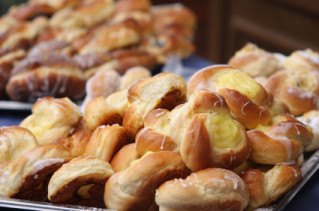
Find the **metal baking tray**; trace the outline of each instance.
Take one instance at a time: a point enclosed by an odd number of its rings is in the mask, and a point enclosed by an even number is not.
[[[302,180],[289,192],[283,197],[272,204],[266,207],[255,209],[258,211],[282,211],[289,203],[298,192],[306,183],[311,177],[319,168],[319,150],[318,150],[310,156],[304,163],[301,168],[302,176]],[[34,202],[26,200],[22,200],[0,197],[0,207],[13,208],[17,209],[32,210],[52,210],[71,211],[86,210],[99,211],[106,210],[110,211],[112,209],[103,209],[90,207],[86,207],[70,205],[60,205],[44,202]]]

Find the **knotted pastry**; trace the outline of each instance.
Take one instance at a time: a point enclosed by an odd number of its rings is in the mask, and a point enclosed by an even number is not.
[[[138,156],[136,152],[136,145],[135,143],[131,143],[122,147],[114,156],[112,159],[111,164],[112,167],[114,172],[119,172],[124,170],[129,167],[132,162],[138,159]]]
[[[137,23],[134,19],[128,19],[119,23],[113,24],[108,25],[108,24],[103,25],[97,28],[93,36],[88,43],[83,46],[80,50],[80,54],[84,54],[96,52],[100,53],[103,52],[108,52],[112,50],[125,47],[136,44],[140,41],[140,34]]]
[[[319,91],[319,73],[316,71],[281,71],[272,75],[265,86],[266,90],[268,91],[287,105],[291,114],[296,115],[300,115],[308,111],[316,109]]]
[[[297,118],[300,121],[305,124],[310,126],[312,130],[313,134],[313,138],[311,142],[307,147],[306,145],[305,151],[311,151],[315,150],[319,148],[319,111],[315,110],[311,110],[313,111],[310,111]]]
[[[1,127],[0,130],[0,164],[6,163],[8,162],[17,160],[21,156],[28,151],[38,146],[35,136],[28,130],[24,128],[15,126],[10,126],[12,127]]]
[[[68,150],[62,146],[56,145],[45,145],[43,146],[39,146],[27,152],[21,156],[16,160],[9,163],[2,168],[0,172],[0,195],[8,197],[41,201],[47,200],[47,185],[51,176],[63,163],[67,162],[72,158]]]
[[[127,90],[122,90],[124,91],[119,91],[114,93],[107,98],[99,97],[95,98],[88,102],[87,106],[85,108],[85,121],[89,129],[94,130],[101,125],[108,125],[117,124],[122,125],[123,118],[126,110],[128,106],[127,94]]]
[[[268,76],[281,69],[282,69],[280,62],[276,57],[276,56],[260,48],[256,45],[251,43],[247,43],[243,48],[236,52],[234,56],[232,57],[228,63],[229,65],[239,69],[246,73],[247,74],[252,77],[263,76]]]
[[[10,77],[13,66],[14,68],[15,63],[19,61],[21,59],[26,55],[26,52],[23,50],[16,50],[18,51],[14,51],[5,55],[0,58],[0,98],[2,98],[5,94],[5,87]]]
[[[156,34],[167,33],[172,34],[170,33],[177,34],[180,36],[184,36],[188,38],[192,38],[194,30],[196,23],[196,17],[192,11],[181,4],[173,4],[171,5],[163,5],[153,6],[151,9],[151,13],[154,19],[154,30]]]
[[[58,97],[63,97],[67,96],[73,100],[77,100],[81,99],[84,95],[85,91],[85,79],[84,75],[82,71],[78,69],[67,67],[39,67],[13,76],[12,76],[6,86],[7,93],[11,99],[16,101],[33,102],[37,99],[41,97],[49,96]]]
[[[66,8],[54,14],[54,15],[50,20],[50,26],[54,28],[78,28],[76,27],[83,28],[87,28],[107,19],[113,14],[115,8],[113,0],[84,0],[78,5],[73,9]]]
[[[131,164],[128,168],[113,175],[110,178],[107,182],[105,188],[104,200],[107,208],[121,210],[145,210],[153,203],[156,188],[165,181],[175,178],[185,177],[189,172],[180,157],[178,153],[170,152],[157,152],[146,154],[140,159]]]
[[[27,3],[18,6],[14,6],[10,8],[9,15],[10,15],[20,20],[28,20],[39,15],[43,15],[44,14],[49,16],[62,9],[68,7],[72,7],[79,3],[81,1],[77,0],[57,0],[53,1],[47,0],[32,0]]]
[[[106,126],[102,126],[98,127],[93,133],[88,144],[87,144],[84,155],[87,156],[92,156],[108,162],[110,162],[116,152],[120,150],[122,147],[130,142],[129,137],[128,131],[124,128],[118,125]]]
[[[261,126],[247,132],[249,139],[251,143],[251,147],[250,160],[262,164],[272,164],[274,165],[280,163],[289,162],[298,158],[302,153],[304,148],[306,148],[311,142],[313,136],[311,128],[306,126],[290,115],[281,115],[274,118],[270,126]]]
[[[270,112],[267,106],[269,103],[269,97],[265,89],[253,79],[243,72],[239,70],[226,65],[217,65],[213,66],[207,67],[199,71],[192,76],[188,83],[188,96],[199,90],[205,89],[214,91],[222,95],[225,99],[233,116],[247,128],[254,128],[259,124],[267,124],[271,118]]]
[[[104,187],[106,181],[113,173],[112,169],[109,163],[100,159],[90,156],[86,157],[81,157],[75,158],[68,163],[64,164],[59,170],[54,173],[50,180],[48,187],[48,197],[51,202],[58,203],[64,203],[98,207],[104,207],[103,199]]]
[[[20,123],[20,126],[29,129],[36,137],[39,144],[44,144],[55,143],[59,137],[60,138],[68,136],[80,120],[81,118],[81,114],[78,107],[67,98],[56,99],[51,97],[45,97],[47,98],[42,98],[36,101],[32,108],[32,114],[25,119]]]
[[[196,211],[212,210],[216,211],[227,210],[244,210],[248,204],[249,200],[249,194],[246,186],[243,180],[237,175],[231,171],[225,169],[214,168],[210,169],[206,169],[192,174],[185,179],[175,179],[164,183],[157,189],[155,198],[160,211],[177,211],[181,210],[185,211],[198,210]]]
[[[170,112],[163,110],[155,110],[149,113],[145,119],[145,128],[140,131],[136,137],[136,148],[138,153],[142,153],[147,151],[176,150],[176,147],[179,146],[179,151],[184,162],[192,171],[196,171],[211,167],[233,168],[241,164],[248,158],[250,150],[250,144],[247,138],[245,129],[241,124],[232,118],[226,103],[222,96],[216,93],[205,90],[201,90],[193,94],[187,103],[177,107]]]
[[[310,49],[306,49],[306,50],[301,51],[297,51],[293,52],[290,56],[286,57],[288,58],[284,61],[283,66],[286,68],[284,69],[295,71],[318,71],[319,69],[319,53],[314,51]]]
[[[265,205],[269,204],[277,199],[289,190],[301,179],[301,172],[297,167],[284,165],[277,165],[270,170],[264,173],[258,169],[251,169],[245,172],[242,177],[248,188],[249,193],[250,197],[249,204],[249,208],[254,209],[259,207]]]
[[[128,97],[129,105],[125,113],[123,121],[123,126],[129,129],[134,136],[144,125],[143,121],[145,116],[152,110],[158,108],[165,108],[171,110],[176,106],[184,102],[186,97],[186,84],[183,78],[177,75],[170,73],[162,73],[150,78],[140,80],[130,87],[128,91]]]

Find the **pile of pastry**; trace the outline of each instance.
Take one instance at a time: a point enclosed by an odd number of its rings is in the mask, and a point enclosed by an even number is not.
[[[172,55],[182,58],[188,57],[194,50],[192,40],[196,19],[192,11],[179,4],[156,6],[152,6],[149,0],[54,0],[29,0],[27,3],[12,7],[7,14],[0,18],[0,100],[9,98],[15,101],[34,102],[37,98],[46,96],[61,97],[68,97],[73,100],[78,100],[83,98],[85,94],[85,81],[100,70],[112,69],[121,74],[125,73],[127,69],[138,65],[151,69],[163,63]]]
[[[48,201],[59,204],[67,204],[123,210],[235,210],[254,209],[272,203],[296,185],[300,180],[304,152],[318,149],[318,111],[304,112],[316,108],[304,103],[318,98],[317,71],[307,68],[318,67],[318,55],[311,51],[302,51],[294,53],[285,59],[284,65],[272,54],[259,49],[255,46],[250,45],[234,55],[230,63],[234,66],[226,65],[210,66],[196,72],[187,83],[181,76],[171,73],[162,73],[152,77],[141,74],[144,69],[134,68],[139,74],[129,74],[118,79],[117,88],[106,97],[95,97],[87,102],[83,116],[77,106],[68,99],[47,97],[37,100],[32,109],[32,114],[22,121],[19,126],[0,128],[0,196],[39,201]],[[283,69],[269,77],[265,88],[250,76],[252,70],[262,73],[280,65]],[[299,121],[294,115],[303,115]],[[135,75],[140,75],[142,79],[137,80]],[[297,104],[298,100],[303,100],[302,104]]]

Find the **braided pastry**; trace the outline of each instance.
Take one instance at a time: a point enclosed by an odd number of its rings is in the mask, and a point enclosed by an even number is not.
[[[301,179],[301,173],[299,169],[293,166],[281,165],[277,165],[265,173],[257,169],[251,169],[245,172],[242,177],[248,188],[249,193],[250,197],[249,204],[249,208],[254,209],[259,207],[265,205],[269,204],[277,199],[289,190]]]
[[[313,151],[319,148],[319,111],[315,110],[311,110],[313,111],[310,111],[297,118],[300,121],[305,124],[310,126],[312,130],[313,134],[313,138],[311,142],[307,147],[306,145],[305,151]]]
[[[304,148],[310,144],[313,137],[312,131],[310,127],[308,127],[297,120],[293,116],[287,115],[281,115],[276,117],[272,120],[272,124],[268,127],[264,126],[258,127],[255,129],[247,132],[249,139],[251,143],[251,147],[250,160],[262,164],[272,164],[274,165],[278,163],[289,162],[298,158],[302,153]]]
[[[107,98],[99,97],[95,98],[88,102],[85,108],[85,121],[89,129],[94,130],[101,125],[108,125],[117,124],[122,125],[123,118],[126,110],[128,106],[127,94],[127,90],[122,90],[124,91],[119,91],[114,93]]]
[[[68,163],[64,164],[59,170],[54,173],[50,180],[48,187],[48,197],[50,201],[57,203],[62,203],[77,204],[87,206],[104,207],[103,198],[104,189],[104,185],[106,181],[113,173],[112,169],[109,163],[100,159],[89,156],[85,157],[81,157],[75,158]]]
[[[232,57],[228,63],[229,65],[239,69],[246,73],[247,74],[252,77],[263,76],[268,76],[281,69],[280,61],[276,58],[276,56],[271,53],[268,52],[251,43],[247,43],[243,48],[236,52],[234,56]]]
[[[0,164],[5,163],[16,160],[25,153],[30,150],[38,146],[35,136],[28,130],[24,128],[15,126],[10,126],[12,127],[1,127],[0,130]]]
[[[145,116],[152,110],[157,108],[161,108],[172,109],[176,106],[184,102],[186,97],[186,84],[183,78],[177,75],[170,73],[162,73],[150,78],[145,79],[137,82],[129,88],[128,93],[128,100],[130,104],[127,109],[124,116],[123,122],[123,126],[129,129],[134,136],[144,125],[143,121]]]
[[[47,98],[42,98],[36,101],[32,108],[32,114],[25,119],[20,123],[20,126],[29,129],[35,136],[39,144],[44,144],[55,143],[59,137],[60,138],[68,136],[73,128],[77,125],[81,118],[81,114],[78,107],[67,98],[55,99],[51,97],[45,97]]]
[[[213,66],[207,67],[199,71],[192,76],[188,83],[188,96],[199,90],[205,89],[215,91],[224,97],[228,105],[233,116],[248,129],[254,128],[259,124],[267,124],[271,118],[270,112],[267,106],[269,103],[269,97],[265,89],[253,79],[246,74],[239,70],[226,65],[217,65]]]
[[[104,200],[107,207],[111,209],[122,210],[145,210],[153,203],[156,188],[164,182],[173,178],[186,176],[189,172],[180,157],[178,153],[170,152],[157,152],[146,154],[140,159],[131,164],[128,168],[113,175],[110,178],[107,182],[105,188]]]
[[[170,112],[163,110],[153,110],[145,119],[145,129],[142,129],[136,137],[136,147],[138,153],[149,150],[161,151],[162,150],[176,150],[176,147],[179,146],[179,151],[183,160],[188,168],[194,171],[201,170],[210,167],[215,167],[232,168],[239,165],[247,159],[250,151],[250,144],[247,138],[245,129],[242,125],[232,118],[229,111],[226,103],[222,96],[209,91],[202,90],[193,94],[190,98],[188,102],[174,109]]]
[[[120,0],[116,1],[116,12],[119,13],[126,13],[132,11],[145,11],[145,12],[149,10],[151,5],[151,2],[148,0]]]
[[[69,151],[65,148],[61,146],[57,145],[43,145],[30,150],[21,156],[17,159],[9,163],[2,168],[0,172],[0,195],[3,196],[9,197],[26,199],[39,201],[43,201],[47,199],[47,185],[51,176],[63,163],[68,162],[71,158]]]
[[[195,210],[199,211],[210,210],[218,211],[225,210],[243,210],[248,205],[249,199],[249,194],[246,185],[242,179],[234,173],[225,169],[213,168],[211,169],[206,169],[192,174],[185,179],[175,179],[164,183],[157,189],[155,198],[160,211],[174,211],[183,210],[188,211]]]

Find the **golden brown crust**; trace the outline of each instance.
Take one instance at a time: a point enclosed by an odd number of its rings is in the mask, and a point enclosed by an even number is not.
[[[279,163],[290,162],[297,159],[302,153],[304,148],[309,145],[313,137],[312,131],[310,127],[308,127],[295,119],[293,116],[287,115],[281,115],[276,117],[272,121],[272,125],[268,127],[263,127],[248,131],[248,136],[251,142],[251,150],[250,159],[256,163],[265,164],[272,164],[274,165]]]
[[[32,114],[25,119],[20,123],[20,126],[29,129],[36,137],[39,144],[44,144],[55,143],[60,138],[68,136],[73,128],[77,125],[81,118],[81,114],[78,107],[72,102],[67,98],[56,99],[51,97],[45,97],[47,98],[42,98],[36,101],[32,108]]]
[[[169,179],[186,176],[189,172],[178,154],[178,153],[171,152],[165,151],[167,152],[156,152],[144,155],[141,159],[131,164],[129,168],[115,174],[107,181],[105,188],[104,200],[107,207],[111,209],[124,210],[143,210],[149,207],[154,199],[155,191],[158,186]]]
[[[62,68],[40,67],[35,69],[34,69],[11,77],[6,87],[7,93],[11,99],[16,101],[33,102],[38,98],[48,96],[59,97],[63,97],[67,96],[74,100],[82,99],[85,89],[85,79],[83,73],[79,70],[76,69]]]
[[[113,173],[113,171],[109,163],[100,159],[92,157],[79,157],[72,160],[68,163],[63,165],[59,170],[55,172],[50,180],[48,187],[48,197],[50,201],[57,203],[67,203],[84,205],[88,206],[104,207],[103,200],[104,185],[106,181]],[[88,191],[83,190],[84,194],[80,192],[80,188],[87,185],[92,185]],[[94,189],[99,191],[91,191],[90,189]]]
[[[128,131],[124,128],[118,125],[106,126],[102,125],[104,126],[99,126],[93,133],[89,142],[86,147],[84,155],[87,156],[93,156],[100,159],[105,161],[110,162],[113,157],[117,151],[119,151],[122,147],[130,142],[129,137]]]
[[[251,43],[247,43],[243,48],[236,52],[234,56],[232,57],[228,63],[229,65],[242,70],[242,71],[246,73],[252,77],[263,76],[268,76],[281,69],[280,61],[271,53],[268,52]]]
[[[151,3],[149,0],[120,0],[116,2],[116,13],[124,13],[132,11],[143,11],[147,12],[150,9]]]
[[[101,97],[95,98],[89,101],[85,109],[85,121],[87,125],[91,130],[95,130],[98,126],[103,125],[108,125],[117,124],[122,125],[123,116],[128,106],[127,95],[127,90],[116,92],[111,95],[107,98]]]
[[[0,195],[2,196],[20,198],[41,201],[46,200],[47,196],[47,184],[54,171],[56,171],[63,163],[67,162],[71,159],[71,155],[67,149],[62,146],[56,145],[46,145],[37,147],[29,151],[20,157],[16,160],[10,163],[3,168],[0,174],[0,178],[2,182],[0,184]]]
[[[11,126],[9,127],[1,127],[0,130],[0,146],[1,144],[0,153],[0,163],[3,164],[8,162],[17,160],[18,158],[28,151],[34,148],[38,145],[37,141],[34,135],[28,130],[24,128],[16,126]]]
[[[192,174],[185,179],[177,179],[171,180],[161,185],[156,191],[156,202],[159,206],[161,210],[168,210],[172,211],[183,210],[187,211],[194,210],[214,210],[218,211],[223,210],[243,210],[247,205],[249,201],[249,196],[246,185],[242,179],[234,173],[225,169],[213,168],[211,169],[206,169]]]
[[[188,97],[197,91],[205,89],[217,92],[224,97],[231,111],[233,116],[247,128],[253,128],[260,124],[266,124],[270,121],[271,117],[267,107],[269,103],[270,99],[265,89],[253,79],[246,74],[239,70],[226,65],[217,65],[213,66],[207,67],[199,71],[192,76],[188,83]]]
[[[307,50],[303,50],[295,51],[289,56],[287,58],[284,62],[283,65],[285,68],[286,69],[292,71],[318,71],[319,69],[319,53],[310,49],[305,49]]]
[[[312,128],[313,134],[313,138],[311,142],[307,147],[306,145],[305,151],[311,151],[315,150],[319,148],[319,124],[318,117],[319,119],[319,111],[317,110],[313,110],[311,111],[310,111],[297,118],[300,121],[305,124],[310,126]]]
[[[122,147],[114,156],[111,162],[111,165],[114,171],[115,172],[119,172],[124,170],[129,167],[131,163],[137,159],[138,159],[138,156],[136,150],[136,145],[135,143],[131,143]]]
[[[315,109],[317,104],[317,100],[319,92],[319,73],[315,71],[280,71],[270,77],[265,87],[268,91],[278,98],[288,106],[290,112],[294,115],[300,115],[308,111]]]
[[[284,165],[277,165],[267,172],[263,173],[259,170],[255,169],[251,169],[245,172],[242,177],[248,188],[249,193],[250,197],[249,204],[249,208],[255,209],[261,206],[269,204],[277,199],[291,189],[301,178],[301,172],[297,167]]]
[[[124,116],[123,122],[123,126],[129,129],[134,135],[143,127],[144,123],[143,121],[146,115],[152,110],[158,108],[163,108],[172,109],[176,106],[184,102],[186,97],[186,84],[183,78],[177,75],[170,73],[162,73],[150,78],[139,81],[129,88],[128,93],[128,100],[130,104]]]

